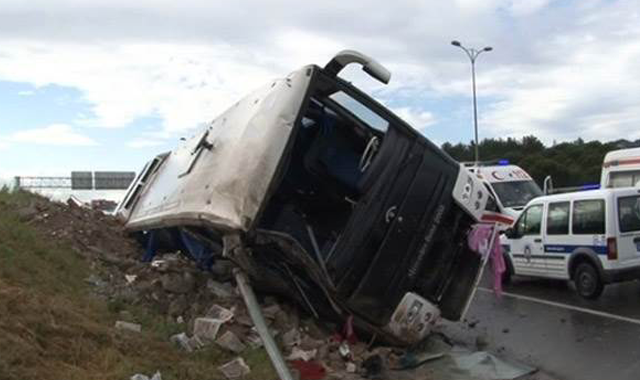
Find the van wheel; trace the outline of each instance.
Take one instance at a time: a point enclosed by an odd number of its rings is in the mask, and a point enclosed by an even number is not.
[[[508,285],[510,284],[512,280],[512,276],[514,275],[514,270],[508,255],[504,254],[503,254],[505,265],[505,270],[502,274],[502,276],[501,281],[503,285]]]
[[[596,269],[591,263],[580,263],[577,268],[574,275],[574,282],[579,295],[587,299],[596,299],[603,293],[604,285],[600,278]]]

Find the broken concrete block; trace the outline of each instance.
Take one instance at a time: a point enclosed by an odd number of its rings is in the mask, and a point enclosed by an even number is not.
[[[317,353],[317,350],[315,349],[307,351],[303,350],[296,346],[294,346],[291,353],[286,359],[290,361],[297,360],[302,360],[306,362],[311,360],[315,358]]]
[[[180,333],[174,335],[170,337],[170,341],[183,349],[188,352],[192,352],[194,349],[191,344],[192,344],[189,337],[184,333]]]
[[[197,350],[202,348],[205,347],[205,344],[201,339],[194,335],[193,337],[188,338],[188,343],[192,350]]]
[[[141,374],[136,374],[132,376],[131,375],[130,380],[150,380],[148,376]]]
[[[195,279],[193,275],[188,272],[184,272],[186,273],[178,274],[173,273],[163,275],[161,279],[162,285],[165,291],[172,293],[181,294],[185,294],[191,292],[195,287]]]
[[[262,311],[264,318],[271,320],[275,320],[278,315],[278,314],[282,312],[282,310],[279,305],[275,304],[262,308]]]
[[[223,323],[227,322],[233,318],[234,314],[231,310],[227,309],[216,304],[215,304],[207,311],[206,316],[207,317],[219,320]]]
[[[247,375],[250,373],[250,369],[248,365],[244,361],[241,357],[239,357],[230,362],[227,363],[217,368],[224,374],[224,376],[229,379],[234,379],[242,377]]]
[[[171,301],[168,307],[167,313],[172,317],[176,317],[181,315],[188,309],[189,305],[186,295],[180,295]]]
[[[246,349],[246,347],[235,334],[231,331],[226,331],[221,337],[216,340],[216,343],[221,347],[235,353],[240,353]]]
[[[234,288],[231,284],[227,283],[221,283],[217,281],[209,279],[207,282],[207,289],[211,291],[216,297],[223,298],[229,298],[234,296],[233,291],[234,293]]]
[[[194,322],[194,336],[198,337],[203,343],[214,342],[216,339],[220,328],[223,323],[220,320],[212,318],[196,318]]]
[[[139,333],[140,331],[141,333],[141,325],[133,323],[122,321],[116,321],[115,326],[116,329],[121,330],[125,330]]]
[[[287,347],[291,347],[297,345],[299,345],[301,341],[301,336],[300,332],[298,328],[293,328],[285,333],[282,337],[282,343]]]

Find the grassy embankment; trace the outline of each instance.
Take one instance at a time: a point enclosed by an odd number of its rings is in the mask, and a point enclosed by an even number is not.
[[[91,274],[90,266],[82,256],[61,242],[39,231],[30,224],[22,221],[16,211],[30,202],[34,196],[24,192],[14,193],[0,190],[0,380],[46,380],[102,379],[125,380],[137,372],[150,375],[159,370],[164,380],[181,379],[195,379],[199,380],[224,378],[216,367],[234,358],[216,347],[210,347],[195,353],[186,353],[172,346],[168,341],[170,334],[185,328],[167,322],[164,318],[148,310],[131,307],[127,309],[143,327],[141,334],[118,331],[113,327],[123,306],[111,304],[91,294],[90,285],[83,280]],[[253,371],[248,379],[274,379],[274,375],[264,350],[258,349],[242,354]]]

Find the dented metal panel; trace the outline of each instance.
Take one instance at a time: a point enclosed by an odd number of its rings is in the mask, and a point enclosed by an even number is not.
[[[309,71],[304,68],[280,80],[274,81],[241,100],[213,121],[198,134],[190,138],[170,154],[137,201],[129,215],[128,228],[137,229],[185,224],[196,224],[213,226],[225,229],[246,231],[257,214],[273,177],[290,135],[310,80]]]

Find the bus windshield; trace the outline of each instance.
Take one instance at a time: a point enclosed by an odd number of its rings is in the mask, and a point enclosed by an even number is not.
[[[492,183],[492,186],[497,196],[504,207],[523,207],[532,199],[544,194],[533,180],[528,181],[522,181],[500,182]]]

